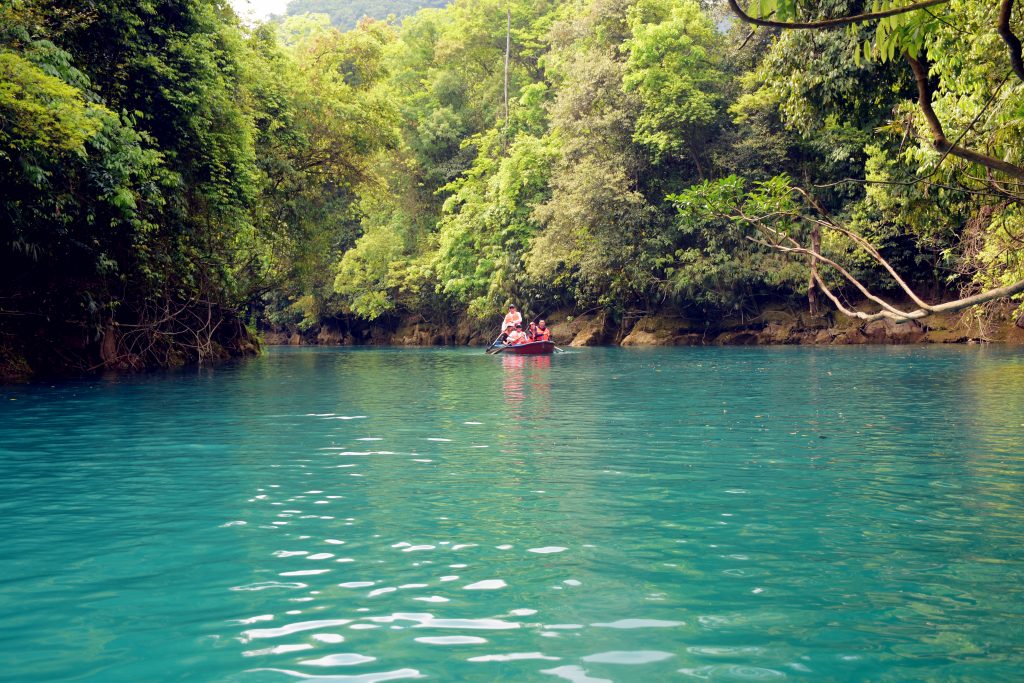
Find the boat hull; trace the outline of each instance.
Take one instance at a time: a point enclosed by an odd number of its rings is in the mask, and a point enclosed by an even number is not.
[[[555,349],[555,344],[550,341],[542,341],[538,342],[531,342],[507,347],[503,347],[496,345],[496,348],[502,348],[501,353],[517,355],[537,355],[552,354]]]

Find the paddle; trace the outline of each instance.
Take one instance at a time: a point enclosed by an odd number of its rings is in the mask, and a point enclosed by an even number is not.
[[[506,347],[496,347],[495,345],[500,338],[502,333],[501,332],[489,346],[485,351],[485,354],[494,354],[499,353]]]
[[[499,353],[506,347],[495,347],[495,345],[501,337],[504,332],[504,320],[503,320],[501,329],[498,336],[494,340],[485,351],[485,354],[494,354]]]

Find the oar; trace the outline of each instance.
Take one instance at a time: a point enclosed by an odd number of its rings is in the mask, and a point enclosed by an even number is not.
[[[485,351],[485,354],[494,354],[499,353],[505,348],[503,347],[496,348],[495,345],[500,338],[503,333],[504,329],[504,320],[503,322],[499,334],[491,344]]]
[[[495,345],[500,338],[501,334],[500,333],[484,352],[489,355],[499,353],[505,348],[504,346],[500,347],[496,347]]]

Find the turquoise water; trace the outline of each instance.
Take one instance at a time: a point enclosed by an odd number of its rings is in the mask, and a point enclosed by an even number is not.
[[[1004,348],[587,349],[549,357],[486,356],[477,349],[286,349],[215,369],[0,388],[0,681],[389,681],[639,681],[736,680],[875,681],[1020,680],[1024,654],[1024,352]]]

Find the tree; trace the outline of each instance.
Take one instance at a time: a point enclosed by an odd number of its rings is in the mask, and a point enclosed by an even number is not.
[[[624,84],[627,90],[637,92],[643,105],[636,123],[635,140],[650,148],[657,158],[669,155],[684,156],[692,162],[698,175],[704,175],[708,159],[701,160],[723,110],[725,74],[718,63],[720,38],[714,25],[695,2],[678,2],[674,0],[641,0],[629,8],[628,19],[632,36],[623,43],[628,55],[625,66]]]
[[[918,137],[922,144],[913,155],[918,167],[908,183],[932,187],[936,176],[952,190],[975,196],[975,212],[986,215],[986,233],[981,242],[1004,243],[1002,248],[983,246],[961,254],[962,259],[973,260],[977,267],[958,268],[962,272],[973,272],[971,289],[965,296],[940,304],[927,304],[868,239],[829,215],[810,191],[787,183],[779,185],[767,213],[744,210],[746,203],[762,196],[756,193],[733,205],[732,217],[744,220],[761,230],[767,244],[783,251],[807,255],[812,271],[812,279],[842,312],[866,319],[885,317],[897,320],[921,318],[934,313],[961,309],[1024,291],[1024,270],[1016,257],[998,261],[980,255],[1020,250],[993,218],[993,197],[1001,204],[994,211],[1013,223],[1020,220],[1016,205],[1022,198],[1013,184],[998,180],[1000,175],[1013,179],[1023,179],[1020,118],[1014,113],[1021,98],[1019,86],[999,95],[1010,78],[1024,83],[1024,73],[1020,69],[1020,44],[1011,28],[1013,0],[1002,1],[997,13],[985,5],[932,0],[916,3],[884,5],[876,11],[839,17],[804,17],[795,2],[761,3],[759,17],[743,11],[734,0],[728,0],[733,12],[745,22],[778,29],[822,31],[847,26],[847,40],[859,41],[858,24],[873,21],[877,27],[873,36],[855,46],[854,57],[886,62],[901,58],[908,64],[913,75],[917,99],[917,116],[905,105],[888,130]],[[892,277],[901,294],[913,303],[911,309],[902,308],[868,289],[851,271],[821,252],[820,242],[805,243],[791,230],[795,222],[809,225],[812,238],[824,229],[858,247]],[[819,263],[829,267],[882,309],[867,314],[842,305],[816,270]],[[963,131],[952,141],[946,135],[942,118],[963,121]],[[969,43],[980,58],[976,61],[961,59]],[[802,198],[806,213],[793,211],[792,196]],[[1005,46],[1001,56],[994,48],[997,43],[987,38],[998,34]],[[967,162],[951,168],[942,164],[950,156]],[[977,167],[985,168],[985,176],[978,175]]]
[[[392,17],[399,19],[413,14],[421,8],[442,7],[448,3],[444,0],[291,0],[288,4],[286,12],[291,17],[306,14],[321,14],[327,17],[333,26],[339,30],[346,31],[355,28],[361,19],[367,18],[386,20]]]

